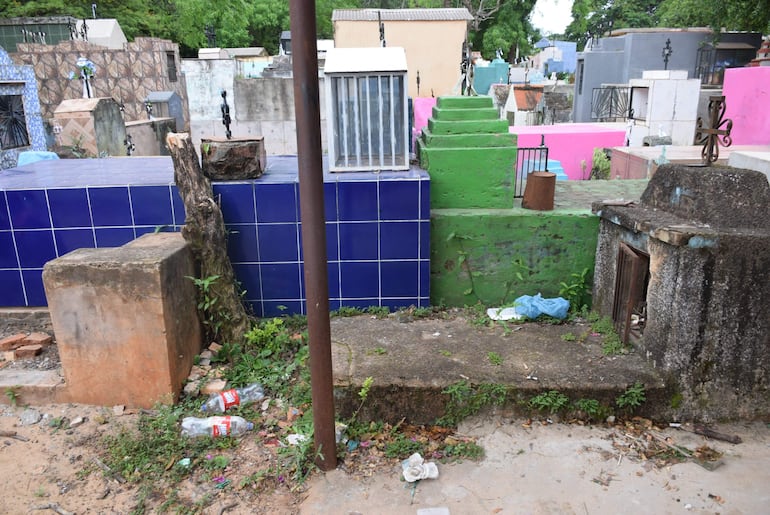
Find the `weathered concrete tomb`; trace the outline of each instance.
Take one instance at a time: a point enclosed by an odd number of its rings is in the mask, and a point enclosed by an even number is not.
[[[671,401],[671,416],[707,420],[730,418],[756,418],[770,414],[770,228],[766,210],[770,202],[770,185],[765,175],[755,171],[728,167],[695,167],[684,165],[664,165],[656,171],[637,206],[608,201],[593,204],[593,211],[601,217],[594,286],[594,308],[604,315],[612,316],[621,337],[641,350],[654,365],[668,373],[677,390]]]
[[[193,363],[193,358],[201,350],[201,333],[196,308],[194,283],[185,276],[195,276],[192,253],[180,233],[159,233],[145,235],[121,247],[93,249],[81,248],[47,263],[42,274],[66,382],[66,392],[63,396],[69,402],[151,408],[155,403],[176,401]]]

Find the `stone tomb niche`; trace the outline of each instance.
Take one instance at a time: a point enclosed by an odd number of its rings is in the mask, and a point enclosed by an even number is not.
[[[638,205],[614,205],[610,201],[595,203],[592,210],[602,218],[597,248],[594,288],[594,309],[614,319],[620,335],[645,354],[656,367],[668,371],[676,391],[671,416],[707,420],[726,418],[756,418],[770,414],[770,230],[766,209],[770,202],[770,186],[766,177],[756,171],[724,167],[691,167],[684,165],[666,165],[659,168],[649,183]]]

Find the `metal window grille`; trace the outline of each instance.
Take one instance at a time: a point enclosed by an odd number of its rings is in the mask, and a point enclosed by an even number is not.
[[[592,92],[591,117],[593,120],[604,121],[619,121],[627,119],[629,115],[629,87],[606,86],[608,87],[594,88]]]
[[[406,74],[353,74],[328,76],[333,109],[328,114],[330,127],[329,150],[331,171],[383,170],[405,170],[409,168],[408,149],[408,113],[405,86]]]
[[[627,345],[632,327],[632,315],[639,316],[643,323],[645,315],[645,305],[649,272],[649,255],[625,243],[621,242],[618,250],[616,276],[612,316],[616,329],[623,343]]]
[[[168,78],[170,82],[177,82],[177,70],[174,52],[166,52],[168,74]]]
[[[20,95],[0,95],[0,150],[30,146],[27,128],[22,96]]]
[[[517,148],[517,156],[516,171],[513,188],[514,192],[514,198],[522,198],[524,189],[525,180],[530,173],[537,171],[547,171],[548,155],[548,147],[545,145],[544,136],[541,141],[541,146],[528,148]]]

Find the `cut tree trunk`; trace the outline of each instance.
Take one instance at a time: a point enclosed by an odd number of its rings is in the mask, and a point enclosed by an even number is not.
[[[251,321],[243,306],[227,251],[226,230],[221,210],[214,197],[210,181],[203,175],[195,149],[187,133],[168,133],[166,142],[174,164],[174,178],[185,207],[186,217],[181,233],[190,246],[200,268],[200,279],[204,281],[217,277],[208,287],[208,291],[204,292],[199,288],[199,307],[203,307],[201,315],[211,338],[216,338],[221,343],[233,343],[241,341],[244,333],[250,329]],[[217,300],[211,305],[212,298]]]

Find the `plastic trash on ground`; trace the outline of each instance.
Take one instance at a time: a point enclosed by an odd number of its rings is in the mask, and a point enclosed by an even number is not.
[[[402,462],[403,476],[406,481],[411,483],[422,479],[431,478],[429,479],[437,478],[439,475],[438,469],[436,464],[432,462],[426,462],[419,453],[415,453]]]
[[[570,305],[569,301],[561,297],[544,299],[539,292],[536,296],[525,295],[518,298],[514,301],[515,309],[516,313],[534,320],[543,313],[557,319],[562,319],[566,318]]]
[[[517,312],[515,307],[507,307],[505,308],[491,308],[487,309],[487,314],[490,319],[498,321],[499,320],[504,321],[514,319],[518,320],[524,317]]]
[[[212,437],[235,436],[244,434],[248,431],[253,430],[254,424],[245,420],[244,418],[236,416],[214,416],[206,418],[186,417],[181,422],[182,435],[189,436],[208,436]]]
[[[290,445],[295,446],[307,440],[307,438],[305,435],[301,434],[293,433],[295,434],[289,434],[287,437],[287,441]]]
[[[249,403],[262,401],[265,397],[262,385],[258,383],[255,383],[243,388],[236,388],[212,394],[209,398],[201,407],[201,411],[205,412],[222,413],[229,409],[229,408]]]

